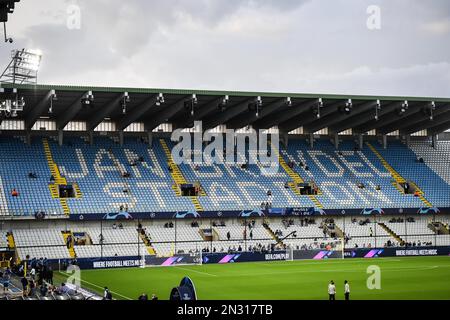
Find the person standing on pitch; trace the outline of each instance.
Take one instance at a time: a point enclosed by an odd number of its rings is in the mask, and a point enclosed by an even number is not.
[[[336,287],[333,280],[332,280],[328,286],[328,290],[329,298],[330,302],[332,300],[335,300],[336,288]]]
[[[344,283],[344,292],[345,300],[348,301],[349,299],[350,292],[350,288],[349,284],[347,280],[345,280]]]

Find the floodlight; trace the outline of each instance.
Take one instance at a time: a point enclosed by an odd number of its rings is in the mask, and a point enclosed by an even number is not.
[[[48,111],[50,113],[54,112],[53,111],[53,101],[57,101],[57,98],[56,91],[52,89],[50,92],[50,105]]]
[[[434,120],[434,110],[436,109],[435,102],[433,101],[426,106],[422,109],[423,113],[428,116],[430,121]]]
[[[316,117],[318,120],[321,117],[320,110],[323,106],[323,102],[322,98],[318,98],[318,100],[317,104],[314,104],[312,108],[313,113]]]
[[[92,92],[93,91],[88,91],[86,95],[81,99],[82,106],[87,107],[85,106],[89,106],[93,107],[94,100],[94,96]]]
[[[292,104],[291,97],[287,97],[286,100],[286,105],[288,106],[292,106]]]
[[[352,112],[352,100],[350,99],[348,99],[344,106],[339,106],[339,111],[342,113],[344,113],[348,115],[349,114]]]
[[[164,97],[163,93],[159,93],[156,100],[156,105],[159,106],[163,103],[166,101],[164,101]]]
[[[399,116],[401,116],[407,111],[409,106],[408,107],[408,102],[406,99],[401,105],[399,109],[397,111]]]
[[[11,53],[11,60],[1,76],[1,82],[6,83],[32,84],[36,84],[37,80],[37,73],[39,69],[42,58],[42,52],[39,50],[29,50],[24,49],[20,50],[13,50]]]
[[[375,117],[374,117],[377,122],[379,119],[379,112],[381,109],[381,104],[380,100],[376,100],[375,111]]]
[[[122,112],[124,114],[126,114],[126,111],[127,103],[130,102],[130,98],[128,92],[124,92],[124,94],[121,102]]]
[[[226,94],[220,103],[219,102],[218,109],[219,107],[220,111],[224,111],[226,108],[227,103],[228,105],[229,100],[229,96],[227,95]]]

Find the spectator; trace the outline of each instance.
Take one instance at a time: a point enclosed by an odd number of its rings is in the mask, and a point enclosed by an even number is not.
[[[3,285],[3,290],[5,294],[8,290],[10,282],[11,272],[9,268],[7,268],[5,272],[4,272],[2,277]]]
[[[49,267],[48,265],[46,275],[47,275],[46,277],[46,281],[52,285],[53,285],[53,271],[50,265]]]
[[[103,301],[104,300],[112,300],[112,295],[109,289],[107,288],[109,287],[104,287]]]
[[[33,267],[30,271],[30,276],[32,280],[35,280],[36,273],[36,269],[34,268]]]
[[[21,280],[21,282],[23,290],[23,296],[26,296],[27,295],[28,287],[28,281],[25,275],[24,275]]]
[[[46,284],[45,283],[41,285],[40,290],[40,295],[44,297],[46,296],[48,292],[48,288]]]
[[[18,197],[19,195],[18,191],[14,188],[11,193],[12,196],[14,197]]]
[[[65,283],[61,283],[61,285],[58,290],[59,293],[62,294],[67,294],[69,291],[70,290],[68,286],[67,287]]]
[[[142,293],[138,298],[139,301],[147,301],[148,299],[148,295],[144,293]]]
[[[151,300],[154,301],[158,300],[158,296],[157,298],[156,294],[152,294],[152,296]]]
[[[34,296],[36,292],[36,285],[35,281],[31,279],[29,282],[29,294],[30,296]]]

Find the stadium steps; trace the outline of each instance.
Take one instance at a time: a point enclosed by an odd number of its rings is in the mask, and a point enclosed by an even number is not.
[[[343,239],[345,235],[344,231],[335,223],[334,226],[334,231],[337,238],[339,238]],[[328,231],[328,228],[327,229]]]
[[[381,227],[402,246],[404,245],[405,241],[399,236],[391,229],[384,223],[380,222],[377,224]]]
[[[70,248],[68,248],[68,251],[71,258],[76,258],[76,253],[75,251],[73,239],[74,239],[73,234],[71,231],[61,231],[62,234],[64,239],[64,243],[68,244],[67,243],[67,238],[70,236],[72,236],[72,240]]]
[[[278,152],[278,157],[279,163],[286,173],[292,180],[293,181],[288,183],[288,184],[291,190],[297,195],[301,196],[299,189],[297,187],[298,184],[305,183],[305,182],[301,176],[296,172],[290,168],[281,154],[277,151],[275,152]],[[320,203],[320,202],[315,195],[307,195],[308,198],[314,203],[315,207],[322,209],[325,207]],[[323,194],[322,193],[319,188],[318,195],[319,195]]]
[[[450,232],[449,227],[442,223],[443,222],[435,221],[434,224],[430,222],[431,223],[428,223],[427,227],[436,234],[442,235],[447,234],[447,235],[450,234]],[[438,226],[435,225],[437,224]]]
[[[49,184],[49,188],[52,198],[59,199],[62,208],[65,215],[70,215],[70,209],[67,202],[67,199],[59,198],[59,185],[67,185],[67,180],[63,177],[61,175],[58,167],[54,161],[48,141],[45,137],[42,141],[43,143],[44,151],[48,166],[52,175],[54,179],[53,183]]]
[[[265,222],[264,221],[263,226],[269,234],[276,242],[278,244],[284,245],[280,238],[276,235],[274,231],[272,230],[267,222]]]
[[[82,194],[79,186],[78,183],[73,183],[72,185],[75,192],[75,197],[78,198],[82,198]]]
[[[156,255],[156,251],[152,245],[150,240],[146,232],[143,235],[140,231],[139,233],[139,229],[137,229],[137,231],[140,237],[144,243],[146,247],[147,251],[150,255]]]
[[[400,186],[400,185],[408,181],[398,173],[383,157],[370,142],[366,142],[366,144],[369,148],[375,155],[380,161],[384,167],[391,175],[395,181],[396,182],[392,182],[392,184],[400,193],[405,194],[401,187]],[[418,193],[418,196],[421,201],[428,207],[433,207],[433,206],[424,196],[424,192],[413,182],[409,182],[409,184],[413,186]]]
[[[168,165],[171,169],[170,173],[175,183],[172,188],[177,196],[182,196],[181,194],[180,185],[187,184],[187,182],[180,169],[173,160],[172,154],[170,149],[164,139],[159,139],[160,143],[166,156],[166,160]],[[190,196],[191,201],[193,204],[196,211],[203,211],[203,208],[199,201],[198,196]],[[202,196],[206,195],[202,187],[200,193],[201,197]]]
[[[7,240],[8,246],[10,250],[14,250],[15,252],[15,258],[17,263],[20,263],[20,260],[19,255],[16,248],[14,236],[12,232],[8,232],[7,235]]]

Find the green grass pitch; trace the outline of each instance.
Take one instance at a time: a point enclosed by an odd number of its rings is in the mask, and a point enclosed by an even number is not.
[[[218,264],[191,266],[157,267],[121,269],[82,270],[82,286],[101,293],[105,285],[111,290],[115,299],[136,299],[142,293],[156,293],[160,299],[168,299],[171,288],[178,285],[182,277],[189,276],[195,283],[199,300],[253,299],[257,300],[272,299],[327,299],[327,286],[330,280],[334,280],[337,288],[336,300],[343,299],[343,280],[349,280],[351,287],[351,299],[360,299],[364,300],[383,299],[450,299],[450,257],[409,257],[397,258],[362,259],[334,259],[317,261],[309,260],[288,262],[238,263],[223,265]],[[371,265],[378,265],[381,271],[381,289],[368,290],[367,285],[367,268]],[[63,281],[63,277],[60,273],[58,281]]]

